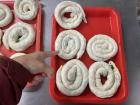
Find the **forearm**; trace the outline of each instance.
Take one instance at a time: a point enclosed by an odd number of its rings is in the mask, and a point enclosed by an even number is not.
[[[5,105],[17,105],[18,101],[19,102],[22,92],[22,90],[25,86],[27,82],[32,76],[30,72],[28,72],[28,70],[21,65],[14,61],[8,58],[4,57],[1,57],[0,55],[0,92],[1,90],[0,95],[0,104]]]

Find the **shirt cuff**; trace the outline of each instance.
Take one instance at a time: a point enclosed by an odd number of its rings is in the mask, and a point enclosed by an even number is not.
[[[7,67],[8,71],[8,73],[11,77],[12,78],[13,78],[16,83],[23,88],[24,88],[28,81],[32,79],[33,77],[33,76],[27,69],[17,62],[13,60],[6,57],[0,57],[0,63],[4,66],[2,67]]]

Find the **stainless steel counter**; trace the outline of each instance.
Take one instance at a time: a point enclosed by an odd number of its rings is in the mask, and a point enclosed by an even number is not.
[[[119,12],[121,16],[123,30],[123,34],[125,49],[126,60],[127,66],[127,70],[129,81],[129,95],[128,99],[121,105],[139,105],[140,103],[140,97],[139,99],[140,91],[140,46],[140,29],[136,20],[136,7],[135,0],[72,0],[84,5],[103,7],[112,7],[119,11]],[[19,105],[57,105],[60,103],[55,102],[49,95],[48,87],[49,89],[48,83],[48,79],[46,79],[41,88],[38,90],[34,92],[23,92],[23,94],[20,102]],[[51,17],[53,13],[55,7],[61,0],[42,0],[42,2],[44,13],[44,21],[42,24],[44,23],[44,46],[45,50],[50,50],[50,46],[51,30]],[[49,63],[49,59],[47,62]]]

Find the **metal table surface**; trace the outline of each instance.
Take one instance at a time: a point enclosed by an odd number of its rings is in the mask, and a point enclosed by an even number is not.
[[[119,12],[121,16],[123,31],[123,35],[126,59],[127,67],[127,71],[129,82],[129,95],[128,99],[121,105],[139,105],[140,103],[140,97],[139,99],[140,91],[140,60],[140,29],[136,20],[136,5],[135,0],[72,0],[82,4],[80,5],[85,5],[103,7],[112,7],[119,11]],[[56,102],[50,97],[49,92],[48,79],[45,79],[45,80],[41,88],[38,90],[34,92],[23,92],[23,94],[20,102],[19,105],[60,105],[60,104]],[[43,6],[44,17],[44,21],[42,24],[44,23],[44,46],[45,50],[50,50],[50,46],[51,30],[51,18],[54,11],[54,9],[59,2],[63,0],[42,0],[41,2]],[[49,63],[49,58],[47,62]]]

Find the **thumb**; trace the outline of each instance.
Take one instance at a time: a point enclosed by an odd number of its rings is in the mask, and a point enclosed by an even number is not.
[[[45,75],[49,77],[50,79],[52,77],[54,73],[54,69],[50,66],[47,64],[45,64],[45,69],[44,67],[45,70],[44,71]]]

